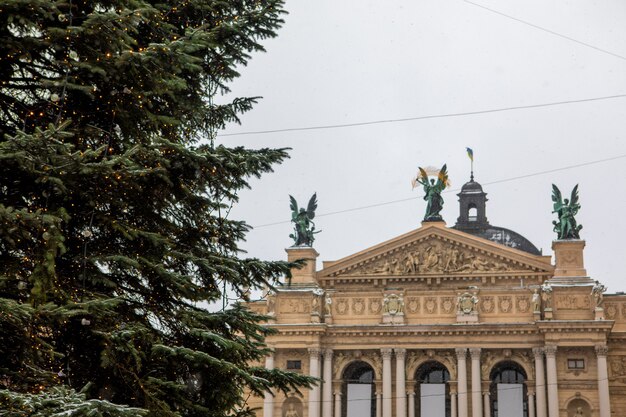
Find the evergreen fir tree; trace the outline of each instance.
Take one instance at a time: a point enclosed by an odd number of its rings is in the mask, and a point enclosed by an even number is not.
[[[263,340],[269,331],[262,325],[263,317],[239,305],[213,314],[203,307],[220,299],[224,283],[244,295],[245,289],[270,285],[289,270],[290,264],[243,258],[238,245],[250,227],[225,215],[248,179],[270,171],[287,156],[285,149],[250,150],[213,145],[215,132],[253,106],[253,97],[215,104],[252,52],[262,50],[261,40],[274,36],[282,21],[282,0],[100,0],[0,0],[0,411],[1,415],[125,416],[145,409],[149,416],[217,416],[249,414],[243,392],[261,393],[267,389],[294,390],[311,382],[310,378],[256,366],[268,352]]]

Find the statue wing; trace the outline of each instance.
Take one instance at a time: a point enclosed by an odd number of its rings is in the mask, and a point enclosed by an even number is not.
[[[573,189],[571,193],[570,204],[571,207],[578,207],[578,202],[579,198],[578,191],[578,183]]]
[[[289,195],[290,201],[290,208],[292,211],[292,218],[296,218],[295,217],[298,213],[298,206],[297,202],[293,196]]]
[[[445,189],[447,187],[448,181],[447,165],[445,163],[439,172],[438,177],[438,179],[436,185],[437,189],[441,191]]]
[[[425,181],[428,181],[428,175],[424,169],[420,167],[418,167],[418,173],[419,171],[418,179],[421,179]]]
[[[312,197],[310,199],[308,203],[307,210],[307,215],[310,220],[313,220],[315,216],[315,211],[317,208],[317,204],[316,193],[314,193]]]
[[[553,209],[554,207],[554,212],[559,212],[563,205],[562,200],[562,196],[560,191],[556,185],[552,184],[552,201],[554,202]]]

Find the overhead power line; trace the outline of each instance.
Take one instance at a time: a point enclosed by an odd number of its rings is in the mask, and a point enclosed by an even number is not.
[[[626,158],[626,154],[611,157],[557,168],[501,179],[482,183],[482,185],[489,185],[498,184],[531,177],[562,171],[580,167],[592,165],[611,161],[619,159]],[[378,203],[325,213],[317,215],[317,217],[325,217],[350,212],[358,211],[377,207],[399,203],[413,200],[419,197],[412,197]],[[292,221],[286,219],[285,221],[281,221],[254,226],[255,229],[289,223]],[[444,193],[450,193],[460,191],[460,187],[453,189],[444,190]]]
[[[515,17],[490,8],[480,4],[472,2],[468,0],[463,0],[464,2],[475,6],[507,18],[521,23],[559,37],[595,50],[612,56],[626,61],[626,57],[618,54],[581,41],[554,31],[534,24]]]
[[[614,99],[626,97],[626,94],[617,94],[615,95],[588,98],[535,104],[471,111],[419,116],[404,118],[378,120],[341,124],[286,128],[268,130],[250,131],[220,134],[218,136],[222,137],[263,134],[303,131],[330,129],[353,127],[381,124],[405,122],[430,119],[467,116],[526,109],[546,107],[597,101]]]

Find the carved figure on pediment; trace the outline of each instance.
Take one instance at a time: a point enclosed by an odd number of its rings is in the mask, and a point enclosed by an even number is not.
[[[382,267],[382,273],[387,275],[392,273],[392,266],[388,259],[385,259],[385,260]]]
[[[446,263],[443,271],[453,272],[459,269],[460,253],[458,249],[449,247],[446,251]]]
[[[537,313],[540,312],[541,303],[541,299],[539,294],[538,293],[538,289],[535,288],[531,299],[531,304],[533,313]]]
[[[437,247],[431,246],[426,249],[425,264],[424,269],[428,272],[433,272],[440,269],[440,255],[437,251]]]
[[[419,267],[419,256],[417,253],[413,252],[408,252],[404,262],[405,267],[404,272],[408,274],[417,272]]]
[[[492,270],[497,271],[507,271],[511,269],[507,264],[500,262],[494,262],[493,265]]]
[[[552,309],[552,289],[550,285],[546,283],[545,283],[541,286],[542,294],[542,301],[544,310],[548,309]]]

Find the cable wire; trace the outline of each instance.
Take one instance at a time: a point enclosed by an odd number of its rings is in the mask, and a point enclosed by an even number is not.
[[[403,122],[442,118],[467,116],[526,109],[538,108],[580,103],[614,99],[626,97],[626,94],[617,94],[615,95],[587,98],[535,104],[515,106],[463,112],[419,116],[404,118],[378,120],[341,124],[312,126],[253,131],[220,134],[216,136],[223,137],[264,134],[317,130],[343,128]]]
[[[597,164],[611,161],[619,159],[626,158],[626,154],[622,154],[616,156],[567,166],[516,176],[482,183],[482,185],[492,185],[546,174]],[[316,217],[325,217],[344,213],[357,211],[388,205],[414,200],[420,197],[411,197],[402,199],[394,200],[346,209],[316,215]],[[252,227],[255,229],[290,223],[292,220],[284,220],[286,221],[281,221],[254,226]],[[444,190],[443,193],[448,193],[460,191],[462,189],[460,188]]]
[[[493,13],[521,23],[559,37],[595,50],[612,56],[626,61],[626,57],[618,54],[595,46],[578,40],[543,27],[534,24],[515,17],[490,8],[477,3],[472,2],[468,0],[463,0],[464,2],[486,10]]]

